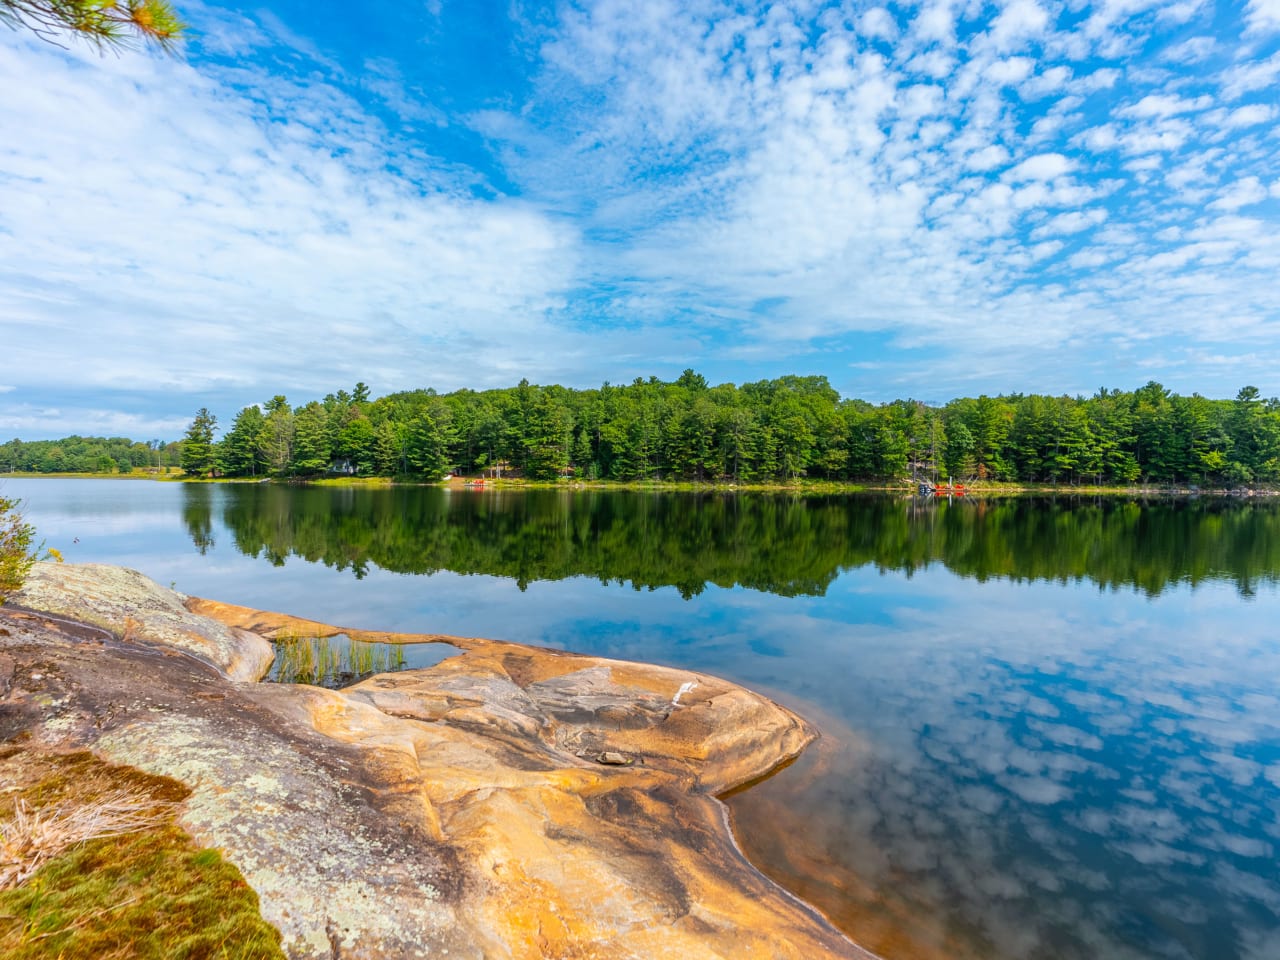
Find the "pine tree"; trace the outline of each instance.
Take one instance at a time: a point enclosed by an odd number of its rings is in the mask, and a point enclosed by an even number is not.
[[[226,473],[233,476],[257,476],[265,467],[259,448],[265,424],[265,419],[260,408],[256,404],[241,410],[234,419],[232,428],[221,441],[221,460]]]
[[[127,47],[139,42],[152,43],[170,52],[187,27],[166,0],[0,0],[0,20],[15,28],[28,28],[44,39],[56,44],[65,37],[81,37],[101,49]]]
[[[202,407],[187,430],[182,443],[181,464],[183,471],[190,476],[203,477],[212,474],[216,466],[215,450],[213,440],[217,420],[207,409]]]

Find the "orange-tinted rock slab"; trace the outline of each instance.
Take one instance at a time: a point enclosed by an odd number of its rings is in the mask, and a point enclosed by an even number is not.
[[[266,637],[346,634],[354,639],[399,642],[446,641],[464,651],[432,668],[380,675],[343,690],[232,682],[206,664],[147,643],[84,642],[47,622],[19,621],[0,641],[15,707],[7,725],[40,740],[92,746],[110,758],[179,779],[194,789],[184,823],[200,842],[221,847],[260,894],[264,917],[281,928],[290,956],[304,958],[464,957],[473,958],[867,958],[815,912],[758,873],[739,852],[717,794],[766,773],[803,749],[816,734],[802,719],[769,700],[712,676],[473,638],[373,633],[191,598],[186,628],[208,631],[211,621]],[[142,624],[156,599],[145,591],[111,603]]]

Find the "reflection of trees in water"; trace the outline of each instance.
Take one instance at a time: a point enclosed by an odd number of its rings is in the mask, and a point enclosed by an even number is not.
[[[212,491],[207,485],[197,484],[184,484],[183,518],[194,546],[201,555],[205,555],[216,543],[213,533],[212,510]]]
[[[940,503],[888,498],[548,491],[467,493],[421,488],[366,490],[257,485],[224,487],[223,519],[239,551],[281,565],[291,555],[365,577],[371,564],[399,573],[428,574],[443,570],[508,577],[520,585],[581,575],[649,590],[673,585],[688,599],[709,585],[743,587],[783,595],[822,595],[841,570],[867,565],[908,574],[938,562],[960,575],[983,579],[1091,581],[1108,588],[1132,587],[1154,596],[1173,583],[1230,578],[1244,596],[1252,595],[1259,580],[1274,582],[1280,569],[1280,509],[1269,503],[1210,501],[1144,503],[1108,499],[1085,502],[1029,498]],[[203,552],[213,545],[211,489],[188,484],[183,512],[194,544]]]

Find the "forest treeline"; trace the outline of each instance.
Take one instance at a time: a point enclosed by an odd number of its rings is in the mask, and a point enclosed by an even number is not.
[[[16,439],[0,445],[0,472],[65,473],[128,473],[135,471],[175,471],[180,467],[183,444],[179,441],[136,441],[121,437],[110,438],[71,436],[59,440],[39,441],[24,441]]]
[[[216,416],[202,408],[181,442],[178,458],[188,474],[239,477],[312,477],[334,473],[438,480],[443,474],[521,476],[536,480],[676,480],[746,483],[788,482],[802,477],[840,481],[895,481],[908,477],[944,477],[1033,483],[1094,484],[1166,483],[1232,485],[1280,480],[1280,402],[1246,386],[1231,401],[1179,395],[1154,382],[1134,390],[1102,389],[1091,397],[1018,394],[961,398],[939,407],[908,399],[878,405],[841,397],[823,376],[789,376],[739,385],[712,385],[689,369],[677,381],[646,380],[585,390],[532,385],[526,380],[512,388],[439,394],[428,388],[372,398],[364,384],[294,407],[283,395],[238,411],[219,439]],[[23,470],[73,469],[67,442],[23,443],[0,444],[0,464]],[[142,453],[131,448],[116,461],[137,464]]]

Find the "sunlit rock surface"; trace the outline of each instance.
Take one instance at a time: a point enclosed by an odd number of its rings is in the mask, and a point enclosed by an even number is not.
[[[177,778],[195,790],[182,821],[200,843],[221,848],[259,893],[264,916],[281,929],[289,956],[301,958],[806,958],[867,956],[807,907],[755,871],[737,849],[717,793],[759,777],[801,750],[815,735],[800,718],[768,700],[713,677],[486,640],[366,633],[192,598],[186,601],[135,573],[106,566],[42,566],[28,588],[0,612],[0,739],[24,734],[45,745],[89,746],[111,759]],[[255,643],[278,633],[312,637],[340,632],[359,640],[446,640],[464,652],[429,669],[379,675],[344,690],[239,682],[267,670]]]
[[[62,564],[46,562],[35,564],[22,589],[9,598],[8,604],[38,610],[102,628],[113,635],[128,641],[146,642],[176,648],[211,663],[231,679],[255,681],[265,675],[274,657],[271,644],[256,634],[210,620],[191,616],[184,606],[185,596],[163,587],[136,571],[104,564]]]

